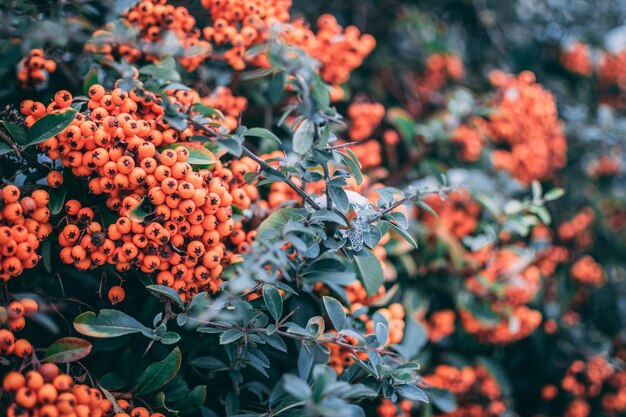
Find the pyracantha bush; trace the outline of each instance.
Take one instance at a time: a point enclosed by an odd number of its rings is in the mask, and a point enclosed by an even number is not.
[[[292,416],[585,417],[626,415],[624,250],[626,217],[623,174],[626,96],[624,33],[614,21],[625,13],[606,0],[607,16],[585,15],[580,4],[564,15],[549,1],[537,10],[551,10],[552,22],[522,2],[442,2],[380,1],[303,3],[289,0],[158,0],[87,2],[14,2],[0,6],[2,18],[0,116],[0,415],[29,417]]]

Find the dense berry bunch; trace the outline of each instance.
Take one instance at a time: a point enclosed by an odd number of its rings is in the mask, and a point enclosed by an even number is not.
[[[100,55],[108,62],[112,62],[117,55],[132,63],[142,58],[149,61],[156,61],[166,56],[174,56],[181,65],[188,71],[192,71],[206,59],[211,53],[211,44],[201,39],[201,32],[196,26],[196,20],[185,7],[167,4],[166,0],[143,0],[128,11],[118,25],[112,25],[106,30],[97,31],[85,49],[89,52]]]
[[[180,132],[170,127],[159,115],[163,108],[153,99],[133,91],[129,94],[119,88],[109,92],[97,84],[89,89],[88,112],[78,114],[73,123],[55,137],[42,143],[41,148],[50,158],[59,159],[75,176],[87,178],[90,193],[106,196],[106,207],[118,216],[115,223],[105,226],[94,219],[94,211],[77,200],[68,200],[65,206],[67,223],[59,235],[62,261],[83,270],[108,263],[125,272],[132,264],[147,273],[157,273],[157,283],[174,287],[185,298],[203,289],[218,290],[223,263],[230,259],[225,243],[236,228],[232,215],[232,205],[245,210],[256,197],[256,188],[245,183],[244,175],[255,168],[243,162],[235,163],[235,173],[227,168],[210,152],[199,144],[185,141],[195,133],[190,129]],[[49,111],[65,111],[73,101],[70,92],[62,91],[55,95],[54,105],[48,106]],[[34,121],[46,112],[41,103],[25,103],[22,112]],[[199,152],[213,163],[195,170],[188,162],[191,152]],[[200,98],[192,92],[174,93],[173,99],[187,107]],[[137,217],[136,209],[147,210],[143,216]],[[237,237],[238,246],[245,241]],[[32,108],[44,109],[35,113]]]
[[[349,105],[347,112],[349,119],[349,137],[351,140],[358,141],[368,139],[381,122],[385,114],[385,107],[379,103],[356,102]]]
[[[579,283],[597,286],[601,286],[605,283],[606,277],[601,265],[596,262],[591,255],[585,255],[576,261],[572,266],[570,271],[570,275],[573,280]]]
[[[496,169],[505,170],[521,182],[527,185],[534,180],[543,180],[551,178],[557,170],[563,167],[566,161],[567,144],[558,116],[554,97],[535,81],[534,74],[526,70],[516,77],[499,71],[493,71],[490,75],[491,84],[498,89],[492,104],[494,111],[489,117],[488,125],[490,139],[501,148],[493,152],[493,163]]]
[[[291,0],[201,0],[202,6],[209,11],[211,23],[204,28],[202,32],[206,40],[216,45],[216,49],[220,51],[224,60],[232,67],[238,71],[246,67],[245,56],[248,49],[268,39],[271,27],[275,24],[284,23],[290,20],[289,10],[291,6]]]
[[[462,78],[464,73],[463,64],[459,56],[452,53],[435,52],[429,55],[426,59],[422,75],[415,77],[414,83],[417,93],[427,102],[433,101],[433,96],[439,93],[440,89],[450,80],[458,80]]]
[[[595,213],[591,207],[584,208],[569,220],[564,222],[559,225],[557,230],[559,239],[565,244],[579,250],[588,248],[593,243],[594,237],[591,228],[595,220]]]
[[[38,311],[38,305],[35,300],[28,298],[14,301],[5,306],[0,306],[0,354],[4,356],[14,355],[18,358],[24,358],[32,353],[32,347],[30,342],[23,338],[16,339],[14,333],[23,330],[26,324],[26,317],[30,316]]]
[[[624,96],[623,92],[626,91],[626,76],[624,75],[626,70],[626,48],[619,52],[613,54],[606,52],[602,54],[600,63],[597,69],[598,79],[598,87],[603,95],[601,99],[603,102],[617,107],[624,107]]]
[[[454,333],[455,329],[456,313],[450,309],[444,309],[430,313],[428,317],[419,317],[419,321],[427,332],[430,341],[436,343],[449,336]]]
[[[388,399],[383,399],[376,409],[376,412],[379,417],[410,417],[413,403],[408,400],[402,400],[395,404]]]
[[[591,58],[591,51],[588,45],[579,41],[568,44],[562,52],[560,58],[562,65],[570,71],[582,76],[590,76],[594,68]]]
[[[495,417],[503,415],[507,409],[503,399],[500,386],[492,374],[483,366],[464,367],[459,369],[449,365],[441,365],[436,367],[432,374],[424,376],[424,383],[437,388],[449,390],[457,395],[458,408],[454,411],[449,413],[437,413],[438,417]]]
[[[0,191],[1,202],[0,221],[0,281],[7,281],[11,278],[19,276],[24,269],[30,269],[37,265],[40,258],[36,252],[41,242],[47,238],[52,230],[52,226],[49,222],[51,212],[48,208],[49,196],[45,190],[36,190],[29,196],[21,197],[21,190],[16,185],[5,185]]]
[[[474,232],[478,226],[479,216],[481,213],[480,205],[471,197],[469,193],[464,191],[456,193],[452,193],[444,199],[435,194],[425,196],[424,201],[437,213],[437,217],[423,210],[419,210],[418,215],[422,222],[427,225],[432,233],[437,234],[445,233],[456,238],[462,238]]]
[[[55,61],[50,59],[46,59],[42,49],[32,49],[29,54],[29,56],[23,59],[20,62],[18,66],[18,73],[17,78],[23,88],[31,87],[35,87],[42,84],[48,80],[50,75],[55,72],[57,66]]]
[[[28,416],[51,417],[69,416],[84,417],[110,417],[114,415],[113,403],[105,398],[100,390],[76,382],[70,375],[61,373],[56,364],[46,363],[30,371],[12,371],[5,375],[3,381],[4,392],[11,398],[11,402],[6,411],[8,417],[19,417]]]
[[[460,160],[470,162],[475,162],[479,160],[482,154],[484,138],[484,134],[481,128],[485,123],[481,119],[475,118],[470,121],[470,123],[458,126],[452,133],[450,139],[452,143],[458,146],[458,155]]]
[[[361,34],[360,30],[354,26],[343,28],[331,14],[324,14],[317,19],[317,27],[318,31],[314,34],[302,21],[297,21],[281,33],[287,43],[300,47],[312,57],[318,60],[321,65],[319,71],[323,79],[333,87],[331,94],[331,100],[335,101],[343,98],[344,93],[340,86],[348,80],[352,71],[361,65],[363,61],[371,52],[374,48],[376,43],[374,37],[368,34]]]

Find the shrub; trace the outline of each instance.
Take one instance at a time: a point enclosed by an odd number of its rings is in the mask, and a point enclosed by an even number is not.
[[[626,413],[623,287],[624,212],[622,147],[624,107],[623,50],[615,46],[610,18],[576,23],[574,11],[563,27],[580,35],[555,39],[548,22],[517,5],[514,11],[476,1],[472,8],[454,1],[416,6],[409,2],[361,2],[362,14],[347,11],[345,1],[330,7],[281,0],[113,1],[2,5],[8,35],[0,40],[5,87],[0,91],[0,176],[0,408],[7,416],[363,416],[617,416]],[[604,46],[582,35],[585,24],[608,33]],[[512,36],[530,30],[544,36]]]

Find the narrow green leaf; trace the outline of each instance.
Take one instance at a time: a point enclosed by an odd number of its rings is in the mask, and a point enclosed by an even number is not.
[[[157,391],[173,378],[177,373],[180,368],[182,360],[182,354],[177,346],[164,360],[149,365],[139,378],[133,392],[137,394],[148,394]]]
[[[354,257],[354,263],[358,278],[362,281],[364,287],[369,296],[376,294],[384,282],[383,270],[379,260],[376,257],[369,249],[363,248],[363,256],[358,256]]]
[[[48,114],[38,120],[28,129],[25,147],[35,145],[45,141],[57,135],[70,125],[75,118],[77,111],[72,109],[70,109],[60,113],[54,113]]]
[[[11,122],[5,121],[0,121],[0,123],[6,130],[9,136],[12,138],[14,142],[21,146],[27,144],[27,132],[25,128],[21,126]]]
[[[98,316],[93,312],[85,312],[76,317],[74,321],[74,328],[81,334],[97,338],[105,338],[118,337],[124,335],[143,332],[151,330],[135,319],[120,311],[109,309],[102,309]]]
[[[147,290],[155,295],[165,297],[170,300],[174,302],[182,309],[183,309],[185,305],[183,301],[177,291],[170,287],[162,285],[150,285],[145,287]]]
[[[152,214],[153,210],[152,204],[150,202],[150,198],[147,196],[143,196],[140,202],[136,206],[127,211],[127,216],[131,221],[136,222],[142,223],[148,216]]]
[[[267,139],[273,142],[278,145],[281,145],[282,142],[280,140],[274,133],[266,129],[262,128],[255,127],[247,130],[243,135],[244,136],[261,137],[259,138]]]
[[[92,351],[92,344],[83,339],[75,337],[65,337],[54,342],[47,348],[46,353],[42,360],[45,361],[57,363],[70,363],[81,359],[87,356]]]
[[[307,153],[310,149],[313,143],[314,139],[314,131],[315,127],[314,123],[307,119],[301,122],[301,123],[296,130],[293,136],[293,151],[299,154],[303,155]]]
[[[52,215],[56,215],[60,213],[63,209],[67,192],[67,187],[60,187],[62,188],[51,189],[49,192],[49,196],[50,200],[49,203],[50,211]]]
[[[229,329],[220,335],[220,344],[228,344],[233,342],[237,340],[243,336],[243,332],[241,330],[237,329]]]
[[[323,301],[326,311],[336,331],[342,331],[346,326],[347,322],[346,315],[343,305],[339,301],[334,298],[328,296],[324,296]]]
[[[275,321],[278,322],[282,316],[283,308],[283,301],[279,291],[275,286],[266,283],[263,287],[263,298],[268,309]]]

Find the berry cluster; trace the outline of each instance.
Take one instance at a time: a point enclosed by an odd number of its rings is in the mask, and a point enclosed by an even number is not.
[[[594,237],[591,228],[595,220],[595,213],[591,207],[586,207],[581,210],[573,217],[568,221],[561,223],[558,227],[558,236],[560,240],[569,245],[571,245],[576,249],[586,249],[593,243]]]
[[[82,417],[110,417],[114,415],[114,408],[113,403],[105,398],[100,390],[81,384],[76,384],[74,380],[70,375],[61,373],[57,365],[50,363],[44,363],[35,370],[27,371],[13,371],[6,374],[3,380],[3,390],[11,398],[11,402],[6,411],[7,417],[19,417],[28,416],[51,417],[71,416]]]
[[[445,233],[458,238],[462,238],[470,234],[475,231],[478,225],[478,219],[481,212],[480,205],[465,191],[452,193],[444,199],[437,195],[433,194],[425,196],[424,201],[427,204],[437,213],[437,218],[424,210],[419,210],[417,214],[418,218],[435,234]]]
[[[94,220],[94,211],[77,200],[68,200],[65,206],[67,223],[59,235],[62,261],[83,270],[106,264],[114,265],[120,271],[126,271],[133,265],[147,273],[157,273],[157,283],[175,288],[184,299],[202,289],[216,291],[221,283],[219,276],[225,263],[230,259],[225,243],[237,226],[232,218],[232,205],[245,210],[256,197],[256,188],[245,183],[244,175],[256,168],[250,161],[233,162],[234,172],[227,168],[211,152],[197,143],[184,141],[196,133],[190,128],[180,132],[172,128],[161,118],[162,106],[149,95],[115,89],[109,92],[95,84],[89,90],[88,112],[78,114],[73,123],[56,136],[42,143],[41,148],[50,158],[59,159],[75,176],[87,178],[89,190],[93,194],[106,196],[106,207],[118,216],[116,221],[106,227]],[[72,103],[72,95],[65,90],[55,94],[54,106],[48,106],[49,111],[63,111]],[[173,100],[187,107],[198,100],[197,92],[172,92]],[[190,152],[199,152],[214,163],[196,170],[188,163]],[[46,112],[32,113],[32,107],[45,108],[41,103],[28,103],[23,112],[35,120]],[[237,232],[235,248],[243,246],[247,235]],[[119,290],[109,298],[116,303],[124,296]],[[143,215],[135,213],[139,208]]]
[[[474,366],[458,369],[452,366],[440,365],[435,368],[433,374],[425,375],[423,379],[426,384],[436,388],[448,390],[456,394],[458,408],[449,413],[434,414],[439,417],[497,417],[505,414],[507,408],[502,396],[501,388],[492,374],[483,366]]]
[[[291,4],[291,0],[201,0],[202,6],[210,12],[211,24],[203,28],[202,32],[206,40],[216,45],[216,49],[222,51],[222,57],[233,69],[238,70],[244,69],[246,65],[245,59],[246,51],[253,46],[267,40],[271,29],[274,24],[287,22],[290,18],[289,11]]]
[[[443,309],[445,310],[440,310],[430,313],[429,318],[420,317],[419,320],[422,325],[426,330],[430,341],[436,343],[449,336],[454,333],[456,316],[454,311],[449,309]]]
[[[378,417],[411,417],[412,402],[408,400],[402,400],[395,404],[390,400],[385,398],[381,402],[376,408],[376,413]]]
[[[601,356],[593,356],[585,360],[574,360],[569,366],[560,383],[561,388],[571,400],[567,405],[563,415],[567,417],[586,417],[592,414],[592,406],[599,405],[604,415],[615,416],[626,411],[626,391],[624,383],[626,379],[626,372],[617,370],[608,360]],[[557,386],[552,386],[553,395],[545,399],[552,400],[558,393]],[[599,404],[596,402],[599,397]]]
[[[568,44],[561,53],[560,60],[562,65],[569,71],[582,76],[590,76],[594,68],[591,58],[591,48],[586,44],[580,41],[576,41]]]
[[[349,136],[352,141],[360,141],[369,138],[377,127],[379,126],[385,114],[385,109],[383,105],[379,103],[356,102],[349,105],[347,112],[349,119]]]
[[[422,76],[416,76],[414,82],[415,89],[424,102],[431,102],[439,90],[450,80],[458,80],[463,78],[464,71],[463,64],[459,56],[452,53],[436,52],[429,55],[426,60]]]
[[[201,39],[201,32],[196,26],[196,20],[184,6],[175,7],[164,0],[143,0],[126,12],[121,21],[121,27],[110,24],[107,30],[100,30],[95,32],[91,40],[85,47],[86,51],[92,53],[100,55],[107,61],[113,62],[115,53],[130,63],[137,61],[142,58],[148,61],[157,61],[165,56],[174,56],[181,65],[188,71],[192,71],[200,65],[211,53],[211,44]]]
[[[558,115],[554,97],[540,85],[536,83],[534,74],[528,71],[522,72],[516,77],[500,71],[492,71],[490,75],[490,83],[499,90],[492,104],[494,111],[489,117],[488,122],[489,138],[500,148],[493,151],[493,163],[496,169],[508,171],[514,177],[524,184],[529,184],[534,180],[545,180],[551,178],[557,170],[563,167],[566,161],[567,144]]]
[[[56,71],[57,64],[54,60],[46,59],[42,49],[32,49],[29,54],[29,56],[22,59],[19,64],[17,77],[23,89],[33,86],[37,86],[47,81],[50,75]]]
[[[19,276],[24,270],[35,267],[40,259],[36,252],[41,242],[47,238],[52,230],[52,226],[49,222],[50,212],[48,208],[49,196],[45,190],[36,190],[29,196],[21,197],[21,190],[16,185],[6,185],[0,189],[1,207],[0,216],[0,281],[7,281],[11,278]]]
[[[458,155],[460,160],[468,162],[474,162],[478,161],[482,154],[484,140],[482,126],[483,128],[484,123],[481,119],[475,118],[468,123],[458,126],[452,133],[450,137],[450,141],[459,148],[458,151]]]
[[[600,286],[604,285],[606,278],[604,271],[601,265],[596,262],[593,257],[589,255],[585,255],[575,262],[570,269],[570,275],[573,280],[579,283],[596,286]]]
[[[26,324],[26,317],[30,316],[38,311],[38,305],[35,300],[29,298],[25,298],[20,300],[9,303],[6,307],[0,305],[0,326],[6,326],[9,328],[0,328],[0,354],[5,356],[14,355],[19,358],[24,358],[32,353],[32,344],[27,340],[22,338],[16,339],[14,333],[23,330]]]
[[[320,74],[325,81],[333,86],[331,97],[332,101],[342,100],[344,93],[340,86],[348,80],[352,71],[361,65],[363,61],[371,52],[374,48],[376,43],[374,37],[368,34],[361,34],[360,30],[354,26],[343,28],[338,23],[335,17],[329,14],[323,14],[317,20],[317,33],[315,34],[301,21],[297,21],[281,32],[284,42],[299,47],[321,63]]]

